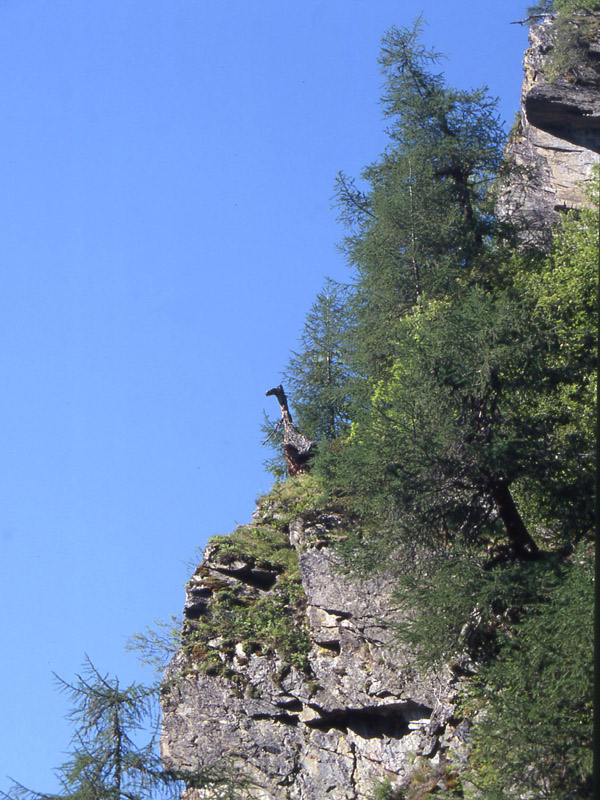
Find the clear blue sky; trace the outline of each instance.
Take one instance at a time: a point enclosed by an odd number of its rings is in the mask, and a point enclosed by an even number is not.
[[[182,609],[188,560],[207,538],[249,520],[256,496],[270,487],[260,443],[262,410],[278,411],[263,392],[278,382],[308,309],[327,275],[344,281],[349,273],[335,246],[341,235],[330,203],[337,171],[356,175],[385,148],[377,60],[382,34],[392,25],[409,25],[422,10],[427,23],[425,40],[449,55],[443,67],[450,82],[464,88],[488,84],[509,124],[518,105],[526,30],[509,22],[525,16],[522,0],[393,0],[0,0],[0,486],[0,614],[4,655],[1,660],[0,790],[9,788],[7,774],[40,791],[54,790],[53,769],[63,761],[69,738],[65,698],[54,690],[52,671],[70,679],[87,653],[100,669],[118,673],[123,681],[153,677],[123,650],[127,636]]]

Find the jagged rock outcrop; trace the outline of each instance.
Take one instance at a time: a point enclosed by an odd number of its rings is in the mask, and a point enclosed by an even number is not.
[[[184,640],[187,644],[167,669],[161,754],[169,767],[189,773],[210,769],[215,763],[230,762],[253,784],[252,796],[269,800],[355,800],[372,796],[375,783],[385,778],[400,785],[407,781],[419,757],[430,765],[432,775],[443,785],[448,751],[460,752],[468,725],[457,726],[454,716],[458,680],[449,672],[422,674],[415,668],[413,654],[396,644],[392,627],[403,619],[394,599],[394,581],[382,572],[357,581],[343,574],[331,541],[342,535],[349,522],[334,512],[321,512],[278,524],[288,548],[298,555],[296,580],[299,590],[292,608],[278,605],[277,592],[290,576],[277,565],[259,567],[251,546],[246,557],[237,552],[232,556],[222,540],[208,546],[203,563],[188,584]],[[267,645],[241,624],[238,630],[215,627],[211,640],[210,617],[219,619],[220,592],[250,612],[273,599],[283,618],[287,614],[294,625],[306,624],[306,657],[303,663],[276,643]],[[277,509],[263,505],[257,510],[252,524],[240,532],[246,540],[265,538]]]
[[[501,191],[499,202],[500,215],[517,223],[521,229],[521,240],[527,244],[546,246],[550,243],[551,231],[563,210],[580,207],[586,202],[585,186],[592,176],[593,166],[598,163],[600,150],[600,15],[590,15],[590,37],[579,42],[581,50],[577,75],[554,75],[552,67],[552,54],[556,45],[555,19],[549,17],[530,28],[530,46],[524,56],[524,78],[521,99],[521,113],[511,133],[506,155],[513,168],[508,182]]]

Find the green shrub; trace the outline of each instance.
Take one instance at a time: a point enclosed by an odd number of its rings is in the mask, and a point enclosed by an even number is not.
[[[282,574],[297,574],[298,557],[294,548],[290,545],[288,535],[282,531],[269,527],[249,525],[239,527],[231,534],[214,536],[209,539],[209,545],[217,545],[212,554],[212,560],[217,563],[226,566],[237,560],[242,560],[252,567],[270,570]]]
[[[555,18],[552,33],[552,48],[546,58],[545,69],[546,77],[551,81],[561,78],[575,82],[579,81],[587,69],[594,69],[594,60],[590,53],[590,43],[600,34],[600,0],[542,0],[537,4],[528,8],[529,15],[534,20],[547,14],[553,14]]]
[[[394,787],[390,779],[386,778],[376,784],[373,791],[373,800],[405,800],[404,792],[399,788]]]
[[[308,671],[309,666],[307,657],[311,646],[304,614],[305,600],[301,584],[298,579],[289,577],[279,579],[272,591],[247,593],[241,585],[235,589],[213,593],[209,614],[196,621],[190,622],[184,638],[184,651],[192,662],[209,674],[224,674],[228,672],[237,643],[241,643],[247,654],[257,653],[264,654],[276,652],[289,664]],[[210,645],[211,640],[216,640],[218,644]]]
[[[275,525],[279,530],[287,530],[289,524],[300,517],[320,512],[327,508],[330,500],[319,477],[313,473],[306,473],[295,477],[291,477],[284,481],[276,483],[268,494],[259,499],[259,506],[267,523]]]
[[[569,562],[563,565],[562,579],[513,632],[502,648],[502,656],[481,673],[481,695],[487,705],[487,714],[473,731],[474,752],[472,761],[476,783],[486,798],[536,796],[564,800],[575,797],[581,800],[592,797],[593,618],[594,607],[593,554],[580,549]]]

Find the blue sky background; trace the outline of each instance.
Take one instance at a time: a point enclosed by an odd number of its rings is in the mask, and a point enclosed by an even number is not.
[[[378,101],[381,83],[377,62],[381,37],[392,24],[409,26],[422,10],[427,23],[424,39],[449,56],[443,67],[450,82],[465,89],[487,83],[509,125],[518,106],[526,29],[509,23],[525,16],[522,0],[417,0],[214,0],[0,0],[0,496],[0,620],[5,653],[0,662],[3,720],[0,730],[0,789],[9,789],[9,775],[40,791],[54,791],[53,769],[63,762],[69,739],[66,698],[55,691],[52,672],[71,679],[87,653],[100,670],[118,673],[122,681],[153,678],[123,647],[129,635],[182,610],[189,559],[208,537],[249,521],[257,495],[269,489],[260,434],[263,407],[276,415],[278,404],[263,393],[277,382],[324,276],[347,281],[349,273],[335,246],[342,235],[330,203],[338,170],[355,175],[382,152],[386,140]]]

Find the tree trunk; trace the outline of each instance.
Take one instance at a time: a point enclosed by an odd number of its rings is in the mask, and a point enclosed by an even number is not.
[[[521,517],[510,492],[509,487],[504,477],[492,479],[490,486],[492,496],[506,530],[511,545],[518,557],[525,560],[532,560],[539,556],[538,548],[528,531]]]
[[[113,724],[114,760],[115,800],[121,800],[121,794],[122,770],[123,765],[122,760],[122,734],[120,721],[118,700],[119,696],[119,685],[117,679],[115,688],[114,699]]]

